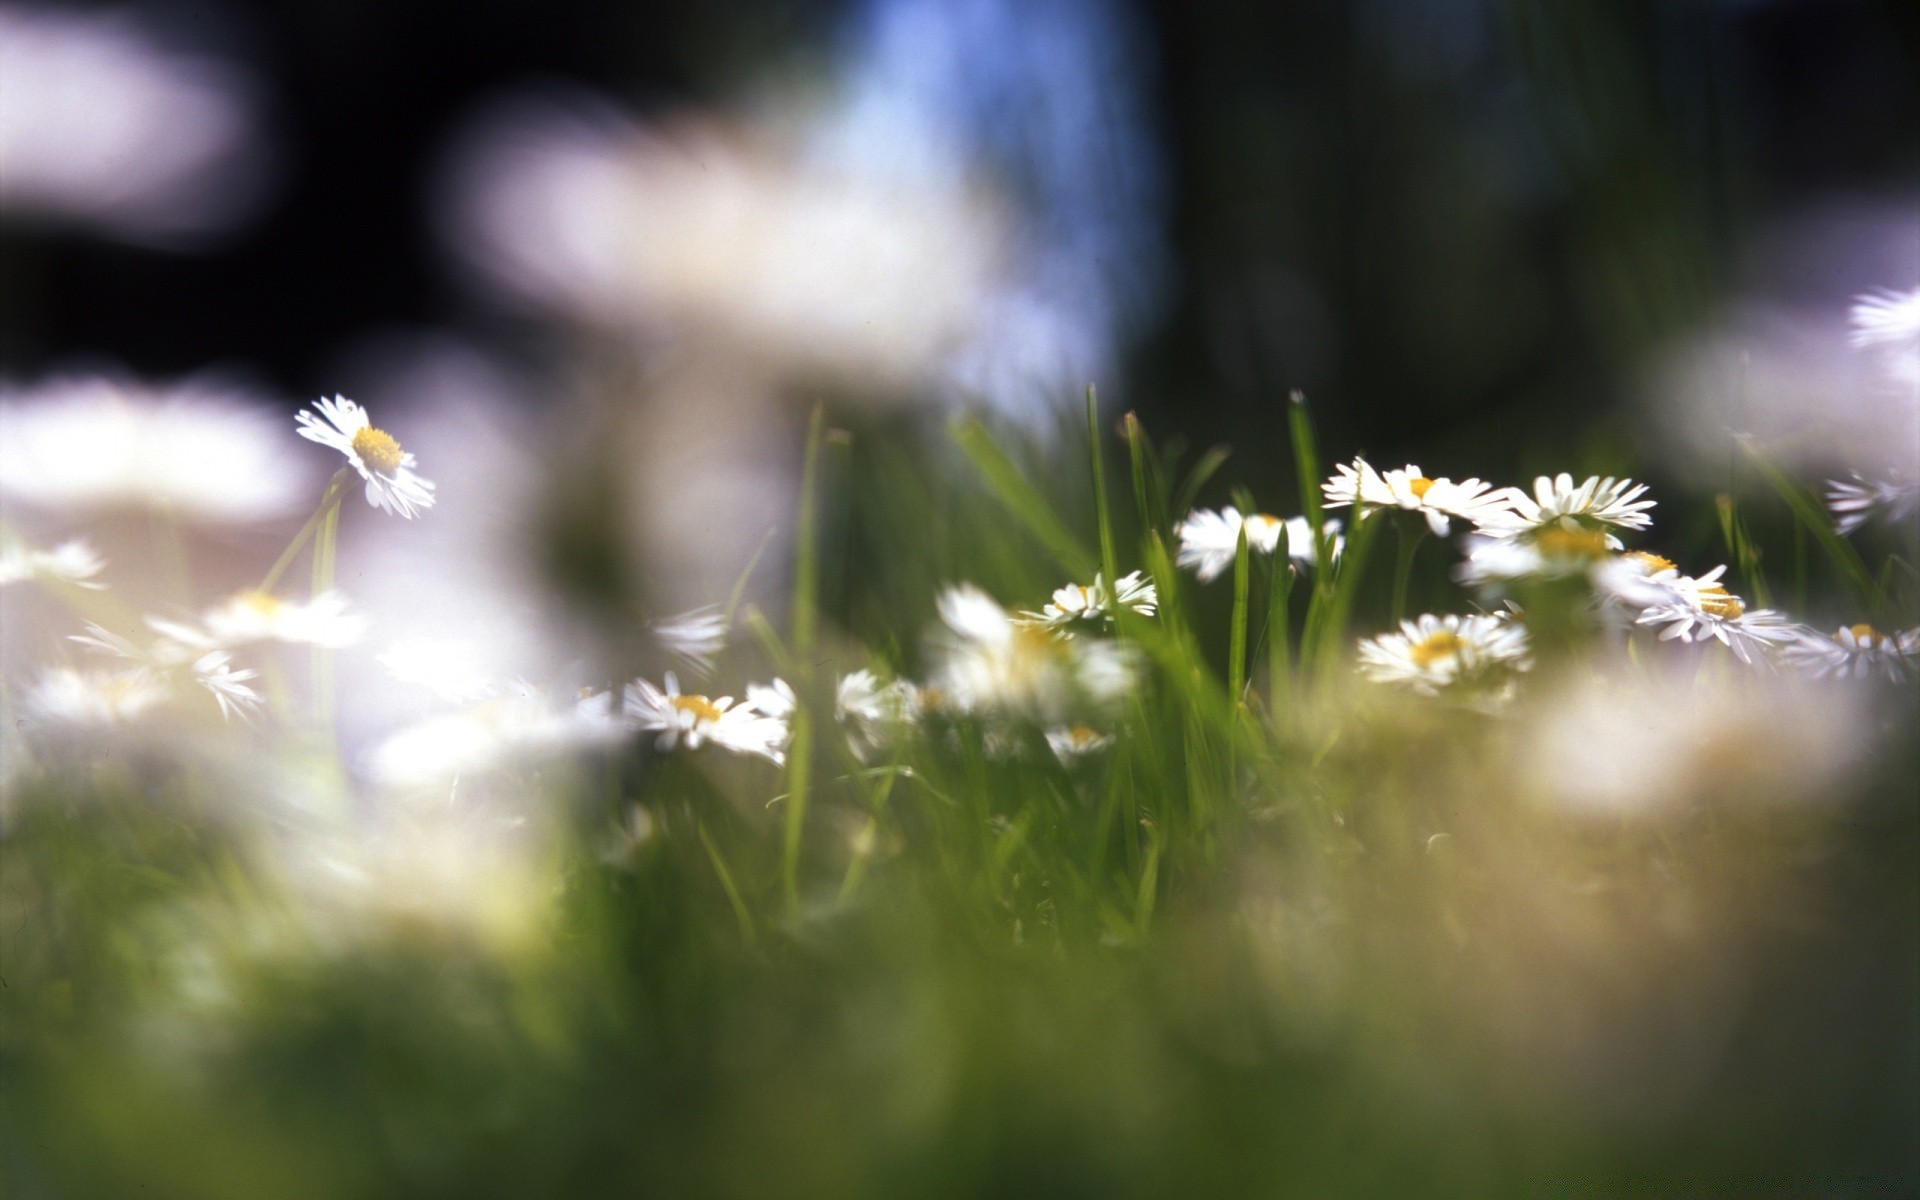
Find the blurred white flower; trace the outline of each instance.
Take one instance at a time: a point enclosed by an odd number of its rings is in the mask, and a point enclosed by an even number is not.
[[[1699,577],[1677,576],[1673,581],[1678,599],[1649,607],[1638,617],[1638,624],[1660,629],[1660,641],[1682,639],[1693,644],[1715,639],[1728,648],[1745,664],[1762,666],[1770,649],[1797,639],[1800,627],[1773,610],[1748,610],[1742,598],[1729,593],[1719,580],[1725,570],[1724,564]]]
[[[708,605],[652,622],[649,627],[655,638],[666,651],[688,668],[703,673],[710,671],[716,658],[725,649],[728,631],[728,621],[722,609],[716,605]]]
[[[196,238],[232,226],[252,211],[264,179],[265,150],[255,114],[255,87],[233,63],[167,47],[141,22],[124,13],[89,13],[0,5],[0,200],[0,211],[65,221],[123,240],[160,244]]]
[[[1243,528],[1250,555],[1269,555],[1275,552],[1282,536],[1288,533],[1285,522],[1271,515],[1258,513],[1243,516],[1234,506],[1217,511],[1201,508],[1189,513],[1175,530],[1179,543],[1176,558],[1176,566],[1193,569],[1201,583],[1210,582],[1233,566]],[[1289,553],[1295,549],[1295,544],[1289,535]]]
[[[1049,746],[1060,761],[1068,764],[1110,746],[1114,740],[1111,735],[1101,733],[1088,725],[1077,724],[1050,729],[1045,736]]]
[[[1136,658],[1127,648],[1107,638],[1061,637],[1018,620],[979,588],[965,584],[946,589],[937,602],[943,625],[933,641],[938,663],[931,690],[922,697],[964,713],[1010,713],[1055,723],[1078,701],[1107,706],[1130,692],[1138,676]]]
[[[848,727],[849,740],[857,757],[864,762],[873,755],[890,747],[903,729],[919,720],[921,704],[919,690],[908,680],[895,680],[883,685],[871,670],[861,669],[845,675],[836,686],[835,713],[837,720]]]
[[[1783,646],[1782,657],[1786,662],[1817,677],[1864,678],[1879,676],[1893,682],[1905,681],[1920,670],[1920,628],[1899,634],[1882,633],[1866,623],[1839,628],[1831,636],[1811,630],[1801,630],[1797,638]]]
[[[231,655],[225,651],[214,650],[204,654],[192,664],[192,673],[195,681],[213,697],[223,717],[229,719],[237,714],[244,715],[258,708],[262,702],[260,694],[247,683],[259,675],[254,669],[234,670],[230,667]]]
[[[53,723],[78,726],[102,726],[122,724],[142,717],[166,701],[170,694],[163,680],[152,671],[139,667],[119,671],[81,670],[61,667],[45,669],[23,696],[23,708],[34,717]]]
[[[1565,686],[1528,704],[1516,746],[1522,754],[1522,774],[1542,799],[1580,816],[1651,816],[1701,803],[1748,803],[1809,798],[1832,786],[1860,759],[1872,723],[1855,688],[1812,684],[1787,675],[1729,676],[1675,668],[1667,670],[1591,671],[1567,676]]]
[[[403,450],[398,441],[385,431],[372,426],[365,408],[351,400],[337,396],[316,401],[320,417],[305,409],[296,415],[299,436],[340,451],[366,483],[365,493],[368,504],[408,519],[434,504],[434,484],[414,472],[415,456]]]
[[[777,765],[784,764],[788,728],[786,720],[765,714],[750,703],[736,705],[731,697],[710,698],[702,695],[681,693],[673,672],[664,675],[664,688],[638,678],[624,690],[623,711],[643,730],[659,733],[656,743],[660,750],[669,750],[683,742],[690,751],[709,741],[736,754],[759,756]]]
[[[1852,326],[1851,343],[1857,347],[1880,347],[1920,349],[1920,286],[1906,293],[1885,289],[1858,297],[1849,314]]]
[[[97,375],[52,378],[30,388],[0,388],[0,495],[26,505],[62,511],[134,507],[163,509],[187,521],[236,523],[258,521],[287,514],[310,495],[309,474],[285,442],[278,420],[238,393],[203,383],[150,385]]]
[[[1874,519],[1890,524],[1906,520],[1920,510],[1920,484],[1896,480],[1882,481],[1870,480],[1855,472],[1852,483],[1834,480],[1828,482],[1827,505],[1835,517],[1837,532],[1847,536]]]
[[[1506,680],[1512,672],[1530,667],[1526,630],[1520,624],[1485,615],[1427,614],[1402,622],[1399,630],[1360,641],[1357,660],[1362,675],[1376,682],[1404,685],[1430,696],[1455,687],[1475,687]]]
[[[1507,516],[1510,489],[1497,489],[1475,478],[1456,483],[1446,478],[1427,478],[1415,464],[1380,473],[1363,459],[1356,458],[1352,464],[1338,464],[1335,474],[1321,485],[1329,508],[1356,506],[1361,513],[1370,508],[1398,508],[1422,513],[1435,536],[1446,536],[1450,530],[1450,518],[1464,519],[1483,529]]]
[[[401,789],[432,786],[517,765],[532,764],[579,749],[617,744],[632,734],[633,724],[616,709],[611,692],[588,692],[568,705],[555,705],[541,689],[519,681],[504,694],[457,713],[430,717],[390,735],[373,752],[369,763],[372,777],[383,785]]]
[[[1068,584],[1056,590],[1041,612],[1022,612],[1018,618],[1025,623],[1049,628],[1064,629],[1083,622],[1111,622],[1117,609],[1129,609],[1144,617],[1153,617],[1157,610],[1156,586],[1143,578],[1142,572],[1134,571],[1120,578],[1111,595],[1101,575],[1097,572],[1091,585]]]
[[[1629,479],[1590,477],[1577,485],[1569,474],[1562,473],[1554,477],[1537,477],[1532,496],[1517,488],[1507,489],[1507,507],[1491,512],[1481,524],[1482,531],[1500,536],[1524,538],[1541,536],[1552,530],[1573,528],[1594,529],[1606,526],[1638,530],[1649,528],[1652,522],[1646,514],[1657,502],[1639,499],[1647,490],[1646,485],[1635,485]],[[1607,532],[1606,543],[1610,549],[1620,549],[1619,540]]]
[[[395,680],[425,688],[449,703],[467,703],[493,694],[496,689],[494,682],[481,667],[478,655],[470,644],[454,639],[412,638],[395,643],[375,658]]]
[[[967,335],[990,276],[998,239],[993,217],[965,187],[892,184],[803,158],[769,138],[693,120],[651,129],[602,103],[522,97],[485,116],[467,136],[447,186],[449,236],[482,276],[513,299],[569,317],[625,329],[691,332],[786,369],[825,369],[894,383],[926,379]]]
[[[268,641],[310,645],[336,649],[356,643],[365,632],[366,618],[347,611],[347,600],[337,591],[325,591],[306,602],[288,601],[259,590],[242,591],[205,613],[199,626],[149,617],[147,624],[157,632],[182,644],[204,648],[223,648]]]
[[[30,580],[52,581],[97,590],[106,586],[93,580],[105,566],[104,562],[84,539],[70,539],[50,551],[36,550],[20,542],[9,540],[0,543],[0,586]]]

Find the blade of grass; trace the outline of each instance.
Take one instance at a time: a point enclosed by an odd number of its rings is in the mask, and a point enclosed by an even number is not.
[[[695,826],[697,835],[707,854],[735,916],[744,945],[751,951],[756,945],[756,935],[752,917],[719,850],[702,824],[696,821]]]
[[[1743,439],[1739,443],[1762,476],[1779,495],[1826,553],[1830,561],[1856,594],[1856,599],[1878,610],[1885,607],[1885,600],[1852,545],[1839,536],[1825,507],[1812,492],[1773,462],[1752,443]]]
[[[1055,558],[1059,565],[1073,578],[1085,578],[1095,568],[1096,558],[1054,513],[1040,494],[1013,464],[976,419],[960,417],[950,426],[950,436],[972,463],[997,501],[1033,535]]]
[[[1104,454],[1099,429],[1097,395],[1093,384],[1088,384],[1085,397],[1087,426],[1101,565],[1108,587],[1113,588],[1118,578],[1118,565],[1105,480]]]
[[[1250,558],[1246,527],[1243,521],[1237,535],[1234,566],[1234,590],[1228,670],[1228,694],[1230,703],[1237,706],[1243,698],[1246,668],[1246,652],[1250,580]]]

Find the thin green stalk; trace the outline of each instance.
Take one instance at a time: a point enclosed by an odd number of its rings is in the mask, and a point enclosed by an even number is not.
[[[342,468],[332,479],[324,492],[319,506],[274,563],[257,589],[263,592],[271,592],[287,569],[316,532],[329,511],[337,509],[343,497],[346,482],[353,472],[351,468]]]
[[[1304,393],[1296,388],[1289,396],[1289,424],[1301,502],[1315,545],[1315,562],[1319,567],[1317,586],[1329,577],[1328,565],[1332,556],[1331,539],[1325,531],[1320,489],[1321,472],[1313,426]]]
[[[1270,715],[1276,724],[1291,701],[1290,601],[1293,573],[1289,556],[1283,552],[1276,552],[1272,557],[1268,596],[1267,632]]]
[[[1151,444],[1137,416],[1129,411],[1123,420],[1129,452],[1132,481],[1138,513],[1143,529],[1158,531],[1165,527],[1166,515],[1158,506],[1159,492],[1152,482],[1153,461]]]
[[[1117,559],[1105,481],[1104,460],[1098,422],[1097,396],[1094,386],[1089,384],[1086,391],[1086,413],[1101,562],[1108,588],[1112,588],[1118,578]]]
[[[337,536],[340,506],[337,501],[323,509],[315,535],[311,577],[311,595],[317,596],[333,588],[336,574]],[[318,725],[331,743],[334,697],[331,648],[317,645],[312,648],[312,677],[314,713]]]
[[[792,661],[797,677],[793,682],[799,699],[791,719],[788,758],[788,796],[782,853],[782,888],[790,915],[799,912],[799,866],[806,811],[809,799],[812,744],[810,706],[813,696],[811,650],[816,631],[819,575],[818,473],[825,426],[824,406],[816,406],[809,423],[795,533],[795,566],[790,637]]]
[[[696,832],[707,854],[736,917],[743,942],[750,951],[756,946],[755,928],[749,911],[720,852],[702,824],[696,821],[695,826]]]
[[[1406,520],[1396,520],[1397,558],[1392,597],[1392,623],[1397,626],[1405,617],[1407,592],[1419,544],[1427,532],[1423,526],[1409,535]]]
[[[1246,667],[1246,652],[1250,581],[1250,554],[1244,522],[1238,533],[1234,565],[1234,596],[1230,634],[1230,651],[1228,667],[1228,693],[1230,704],[1237,708],[1243,698]]]

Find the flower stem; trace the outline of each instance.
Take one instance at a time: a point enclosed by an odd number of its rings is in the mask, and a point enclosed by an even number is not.
[[[1421,529],[1409,536],[1405,521],[1397,521],[1395,525],[1398,551],[1392,598],[1392,623],[1397,626],[1405,617],[1407,592],[1418,547],[1425,534],[1425,530]]]
[[[280,555],[259,586],[258,591],[270,592],[331,511],[336,513],[343,497],[346,480],[353,474],[351,468],[343,468],[334,475],[323,495],[319,507]]]

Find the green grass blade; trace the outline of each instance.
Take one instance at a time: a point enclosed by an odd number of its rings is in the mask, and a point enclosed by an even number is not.
[[[1006,456],[978,420],[960,416],[950,426],[950,436],[972,463],[997,501],[1047,549],[1071,578],[1087,578],[1095,567],[1096,557],[1075,537],[1036,490]]]
[[[1743,439],[1739,443],[1761,475],[1780,496],[1825,552],[1830,561],[1855,594],[1856,599],[1877,609],[1885,608],[1885,599],[1852,545],[1839,536],[1825,507],[1811,491],[1787,473],[1750,442]]]

